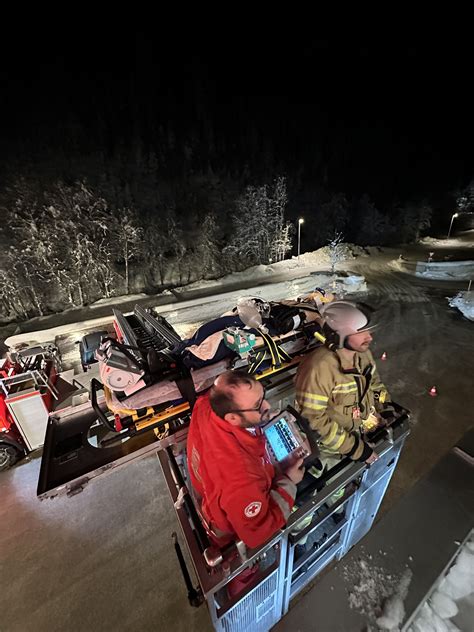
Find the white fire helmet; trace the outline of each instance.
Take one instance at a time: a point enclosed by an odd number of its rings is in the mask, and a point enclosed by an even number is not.
[[[348,301],[334,301],[322,307],[321,312],[324,322],[330,329],[338,335],[338,344],[339,348],[344,347],[347,337],[353,334],[371,330],[377,326],[370,323],[370,315],[366,313],[357,305]]]

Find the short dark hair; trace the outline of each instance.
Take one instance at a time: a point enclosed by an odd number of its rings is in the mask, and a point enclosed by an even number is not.
[[[251,387],[256,382],[255,378],[243,370],[226,371],[218,377],[218,384],[214,384],[211,388],[209,398],[212,410],[221,418],[224,419],[225,415],[236,408],[235,395],[235,389],[245,385]]]

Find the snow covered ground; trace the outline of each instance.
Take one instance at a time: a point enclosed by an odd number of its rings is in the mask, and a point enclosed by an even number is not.
[[[427,236],[421,239],[419,243],[424,246],[431,247],[434,249],[454,249],[459,248],[460,244],[465,248],[474,248],[474,230],[467,230],[459,233],[449,239],[440,239]]]
[[[448,572],[443,574],[431,594],[419,610],[417,614],[407,632],[454,632],[458,631],[467,632],[474,630],[474,532],[473,530],[464,545],[460,547],[457,555]]]
[[[417,262],[416,267],[415,274],[421,277],[433,279],[450,280],[456,279],[469,281],[470,279],[474,279],[474,261],[450,261],[434,262]]]
[[[467,291],[465,292],[459,292],[456,296],[452,298],[448,298],[448,302],[450,306],[458,308],[465,317],[474,322],[474,291]]]

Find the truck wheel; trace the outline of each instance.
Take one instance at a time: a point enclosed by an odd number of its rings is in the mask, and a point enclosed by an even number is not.
[[[16,448],[10,444],[0,443],[0,471],[6,470],[14,464],[23,454]]]

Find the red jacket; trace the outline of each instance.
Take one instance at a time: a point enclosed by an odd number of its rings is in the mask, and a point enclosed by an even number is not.
[[[201,511],[219,546],[239,538],[248,546],[253,548],[261,545],[284,526],[293,506],[297,488],[290,479],[283,475],[275,476],[275,470],[267,456],[263,434],[253,434],[245,429],[233,426],[218,416],[211,408],[207,393],[198,399],[193,410],[187,444],[188,466],[193,487],[202,500]]]

